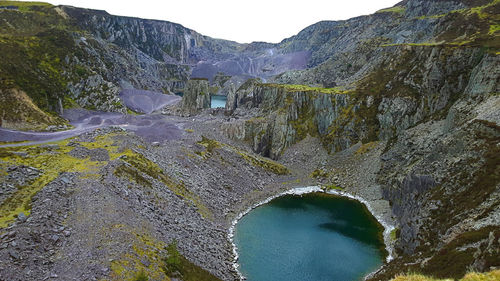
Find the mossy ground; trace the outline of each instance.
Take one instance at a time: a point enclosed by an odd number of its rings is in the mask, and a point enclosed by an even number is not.
[[[329,173],[324,169],[315,169],[310,175],[311,178],[327,178],[329,175]]]
[[[197,208],[199,213],[207,219],[211,219],[213,216],[212,212],[206,207],[200,197],[196,194],[192,192],[186,187],[184,182],[174,179],[161,169],[158,165],[139,153],[128,150],[128,153],[121,157],[121,160],[129,164],[128,166],[119,166],[115,172],[115,174],[120,175],[139,183],[144,184],[147,186],[151,186],[151,182],[147,178],[142,175],[143,174],[162,183],[176,194],[184,198],[189,202],[190,202]]]
[[[402,6],[394,6],[394,7],[383,9],[376,12],[377,13],[389,13],[404,14],[406,10],[406,8]]]
[[[20,1],[0,1],[0,6],[13,6],[17,7],[19,11],[32,11],[34,7],[52,7],[52,5],[48,3],[42,2],[38,2]]]
[[[102,148],[107,150],[111,161],[128,154],[133,155],[130,150],[121,150],[118,144],[114,141],[113,137],[123,133],[113,133],[99,136],[92,142],[79,142],[74,139],[70,139],[39,145],[0,148],[0,166],[1,170],[6,171],[8,167],[22,165],[36,168],[41,171],[41,175],[26,185],[17,187],[17,191],[0,205],[0,228],[5,227],[16,218],[19,213],[22,212],[29,214],[32,197],[45,186],[64,172],[79,173],[81,177],[93,177],[100,178],[99,169],[107,163],[107,161],[91,161],[89,157],[82,159],[73,157],[69,153],[76,147],[67,144],[76,143],[89,149]],[[20,157],[19,153],[27,155]]]
[[[349,94],[350,92],[351,91],[342,90],[342,89],[338,87],[332,88],[314,87],[306,85],[292,84],[282,84],[268,83],[264,83],[259,85],[271,88],[281,88],[285,90],[287,92],[312,92],[328,94]]]
[[[113,231],[121,232],[125,235],[130,238],[132,242],[131,251],[121,255],[120,258],[111,262],[111,272],[109,280],[121,280],[134,281],[139,279],[137,277],[146,276],[147,280],[170,280],[166,274],[160,269],[163,265],[162,256],[166,243],[158,240],[152,237],[143,231],[136,229],[132,229],[124,225],[113,225]],[[150,263],[147,267],[144,263],[145,259]]]
[[[343,188],[334,184],[325,184],[327,185],[322,185],[322,189],[323,187],[326,191],[331,190],[340,190],[340,191],[344,190]]]
[[[111,273],[108,280],[125,280],[129,281],[146,280],[171,280],[171,278],[180,278],[187,281],[201,281],[220,280],[207,271],[194,264],[183,256],[177,249],[177,243],[174,241],[168,244],[153,237],[142,230],[131,228],[122,224],[112,225],[112,231],[118,231],[132,240],[132,251],[122,254],[119,259],[112,261],[111,266]],[[145,260],[150,263],[145,265]]]
[[[100,178],[99,169],[108,163],[108,161],[91,161],[89,157],[82,159],[73,157],[68,153],[75,148],[68,143],[72,142],[89,149],[103,148],[107,150],[111,160],[121,159],[124,163],[115,170],[115,175],[123,177],[145,187],[151,187],[151,180],[159,181],[175,193],[194,205],[202,216],[208,219],[212,218],[212,213],[202,202],[198,195],[191,192],[182,181],[177,181],[164,172],[159,166],[138,152],[128,148],[124,149],[114,138],[126,133],[112,133],[96,137],[94,141],[90,142],[76,141],[74,138],[42,145],[11,147],[0,148],[0,170],[5,177],[8,167],[23,165],[36,168],[41,171],[41,175],[26,185],[17,187],[17,191],[4,201],[0,206],[0,228],[6,227],[11,222],[15,220],[18,214],[22,212],[28,216],[31,208],[31,201],[34,195],[63,172],[77,172],[82,177],[89,177]],[[27,156],[19,156],[19,153],[25,153]]]
[[[216,277],[207,271],[197,266],[188,260],[183,256],[179,252],[177,248],[177,243],[178,242],[174,241],[165,247],[166,253],[162,260],[163,260],[162,270],[170,277],[176,277],[186,281],[214,281],[221,280]]]
[[[356,151],[355,153],[359,155],[360,154],[364,154],[370,151],[377,146],[378,142],[376,141],[372,141],[374,142],[365,143],[360,146]]]
[[[495,281],[500,280],[500,270],[493,270],[493,271],[482,273],[471,272],[466,274],[463,278],[457,280],[462,281]],[[406,275],[402,275],[398,276],[390,281],[451,281],[454,279],[438,279],[418,274],[408,274]]]
[[[33,167],[38,169],[43,173],[25,186],[18,186],[17,191],[3,202],[0,206],[0,228],[5,227],[16,218],[18,214],[22,212],[28,215],[31,208],[31,201],[34,195],[49,183],[55,179],[63,172],[77,172],[84,176],[98,176],[99,167],[104,165],[105,161],[91,161],[90,158],[82,159],[76,158],[68,154],[73,148],[67,145],[70,140],[55,142],[49,147],[41,145],[10,148],[0,148],[0,168],[5,170],[9,167],[23,165]],[[26,153],[27,156],[20,156],[12,152],[17,152]]]
[[[395,228],[391,231],[390,236],[391,240],[395,241],[396,240],[399,238],[400,233],[400,229],[399,228]]]
[[[198,152],[197,154],[206,159],[212,155],[216,149],[221,148],[226,149],[240,156],[248,163],[252,165],[263,169],[266,171],[279,175],[285,175],[290,173],[289,169],[283,165],[277,162],[270,159],[253,154],[237,148],[233,146],[226,144],[221,143],[217,141],[202,136],[202,140],[197,143],[206,148],[206,151]]]

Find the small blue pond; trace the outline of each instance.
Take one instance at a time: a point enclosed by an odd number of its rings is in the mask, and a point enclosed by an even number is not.
[[[226,103],[227,97],[222,95],[212,95],[211,98],[211,108],[224,108]]]
[[[276,199],[251,211],[237,223],[235,231],[234,241],[238,248],[240,271],[250,281],[262,281],[271,280],[275,281],[340,280],[344,281],[361,279],[367,274],[378,268],[382,264],[385,253],[382,235],[383,228],[361,203],[346,198],[319,193],[311,193],[302,196],[288,195]]]

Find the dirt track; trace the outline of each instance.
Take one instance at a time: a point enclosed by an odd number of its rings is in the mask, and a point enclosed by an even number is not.
[[[175,139],[180,136],[180,129],[182,125],[182,120],[174,117],[168,117],[158,114],[150,114],[153,112],[160,109],[165,106],[174,104],[180,101],[180,97],[171,95],[165,95],[147,91],[131,90],[124,90],[126,98],[123,98],[126,105],[139,111],[144,111],[148,114],[142,115],[126,115],[122,114],[91,111],[80,109],[69,109],[63,115],[70,123],[74,128],[69,130],[54,132],[41,132],[19,131],[0,128],[0,142],[23,142],[13,144],[1,145],[0,147],[38,144],[60,140],[76,136],[89,131],[99,128],[111,126],[115,126],[132,131],[149,142]]]

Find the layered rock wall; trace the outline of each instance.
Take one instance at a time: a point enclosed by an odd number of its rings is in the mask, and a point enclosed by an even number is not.
[[[201,109],[210,108],[210,101],[209,84],[208,80],[204,79],[192,79],[187,82],[185,90],[182,99],[182,103],[181,108],[183,112],[190,115],[198,113]]]
[[[254,111],[257,118],[246,121],[245,130],[241,129],[235,131],[245,131],[245,139],[250,141],[256,152],[278,158],[285,148],[302,139],[308,134],[320,137],[325,147],[330,151],[341,151],[360,141],[389,140],[423,121],[444,118],[453,104],[459,100],[476,99],[484,99],[487,94],[499,92],[498,70],[494,67],[499,64],[498,57],[479,48],[451,48],[443,46],[387,46],[381,61],[369,75],[365,76],[353,90],[342,90],[305,87],[291,85],[263,84],[256,80],[250,80],[243,84],[238,91],[228,96],[226,109],[232,112],[247,110]],[[227,132],[231,137],[231,128]]]

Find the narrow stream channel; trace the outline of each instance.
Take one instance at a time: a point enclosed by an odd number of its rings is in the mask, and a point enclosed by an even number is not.
[[[382,264],[386,254],[382,234],[383,228],[363,204],[352,199],[321,193],[310,193],[299,196],[295,195],[284,195],[254,209],[240,219],[236,225],[234,238],[234,242],[238,248],[240,271],[249,281],[266,280],[346,280],[359,280]]]

